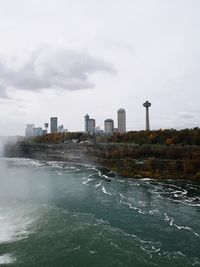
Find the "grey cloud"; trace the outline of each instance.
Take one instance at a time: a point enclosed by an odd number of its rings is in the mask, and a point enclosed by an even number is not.
[[[192,110],[193,113],[198,114],[200,113],[200,110]]]
[[[194,115],[188,112],[178,112],[179,117],[183,119],[190,119],[194,118]]]
[[[3,85],[0,88],[0,97],[6,94],[7,88],[11,88],[25,90],[31,90],[35,91],[45,89],[58,89],[56,88],[67,90],[79,90],[88,88],[92,88],[96,85],[90,81],[90,75],[97,72],[101,72],[114,73],[115,71],[111,64],[100,59],[83,52],[78,52],[61,48],[49,46],[43,46],[30,55],[29,59],[18,67],[19,68],[13,67],[11,63],[6,65],[0,62],[0,78]]]

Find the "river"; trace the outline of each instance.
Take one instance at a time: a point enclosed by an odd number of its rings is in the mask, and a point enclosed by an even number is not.
[[[89,165],[49,161],[41,161],[18,158],[0,158],[0,266],[40,267],[75,267],[134,266],[200,266],[200,184],[188,181],[162,180],[140,179],[142,180],[126,179],[104,169]]]

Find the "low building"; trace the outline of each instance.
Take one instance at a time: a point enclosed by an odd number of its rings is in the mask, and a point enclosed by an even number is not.
[[[47,134],[47,130],[45,129],[46,130],[42,130],[43,134],[43,136]]]
[[[45,128],[47,134],[48,132],[49,123],[44,123],[44,126]]]
[[[58,133],[63,133],[64,131],[64,127],[65,126],[61,125],[59,126],[58,127]]]
[[[95,127],[94,132],[98,134],[99,132],[100,134],[101,128],[100,130],[100,126],[96,126],[98,127]]]
[[[43,131],[42,127],[34,127],[33,130],[33,137],[42,136],[43,135]]]

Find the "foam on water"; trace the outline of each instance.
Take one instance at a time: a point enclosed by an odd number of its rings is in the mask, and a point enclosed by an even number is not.
[[[166,197],[172,201],[176,203],[179,203],[190,206],[199,207],[200,205],[200,197],[196,196],[194,197],[190,195],[190,191],[195,189],[196,193],[200,194],[200,190],[196,188],[193,189],[193,187],[189,182],[187,183],[186,184],[184,188],[171,183],[171,180],[162,181],[150,180],[146,180],[146,177],[145,180],[143,179],[140,181],[138,186],[142,186],[142,182],[146,186],[147,186],[150,193],[155,195],[156,197],[157,198],[162,199],[166,199]],[[132,181],[132,185],[136,185],[133,183]]]
[[[41,162],[37,160],[30,160],[29,163],[34,166],[37,167],[44,166],[44,163]]]
[[[88,183],[92,181],[96,179],[89,178],[85,178],[83,182],[82,183],[82,184],[86,185],[90,184]]]
[[[128,200],[123,194],[119,194],[119,195],[120,196],[119,203],[123,204],[127,206],[131,209],[136,211],[141,214],[156,215],[158,212],[159,214],[159,210],[156,206],[154,209],[148,209],[146,203],[142,201],[137,202],[137,205],[140,205],[138,206],[136,206],[136,203],[133,203],[129,201]]]
[[[58,168],[62,169],[63,167],[63,163],[65,162],[57,161],[48,161],[47,164],[52,167],[54,168]]]
[[[12,255],[13,254],[6,253],[8,254],[0,255],[0,265],[5,265],[14,263],[16,260]]]
[[[154,179],[148,178],[141,178],[141,181],[152,181]]]

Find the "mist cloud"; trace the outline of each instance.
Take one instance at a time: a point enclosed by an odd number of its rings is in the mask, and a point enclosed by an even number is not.
[[[97,72],[113,73],[114,69],[111,64],[101,59],[93,57],[85,52],[78,52],[61,48],[49,46],[43,46],[32,53],[26,61],[16,67],[16,64],[9,63],[5,64],[5,62],[0,61],[0,98],[7,97],[7,91],[11,88],[23,90],[37,91],[45,89],[49,89],[78,90],[92,88],[96,85],[90,80],[90,75]]]
[[[7,92],[6,91],[6,87],[4,87],[4,86],[0,84],[0,98],[8,98]]]

